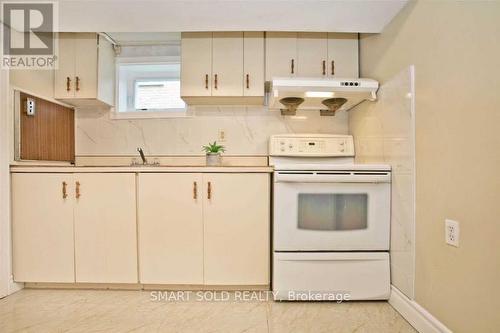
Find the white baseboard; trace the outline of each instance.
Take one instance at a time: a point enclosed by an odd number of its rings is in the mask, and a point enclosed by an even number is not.
[[[391,295],[388,303],[397,311],[420,333],[451,333],[453,332],[426,310],[413,300],[410,299],[395,287],[391,285]]]

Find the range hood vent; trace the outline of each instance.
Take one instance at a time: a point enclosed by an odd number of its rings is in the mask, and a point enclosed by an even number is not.
[[[331,116],[340,111],[347,111],[358,104],[366,100],[375,101],[377,97],[376,95],[379,85],[377,81],[371,79],[353,78],[273,78],[270,88],[269,109],[280,109],[283,115],[294,115],[296,110],[313,110],[320,111],[322,115]],[[289,102],[294,100],[301,101],[299,104]]]

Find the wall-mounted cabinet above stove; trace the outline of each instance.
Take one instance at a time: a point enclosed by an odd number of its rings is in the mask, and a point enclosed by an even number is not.
[[[273,77],[291,77],[295,76],[302,77],[334,77],[357,78],[359,74],[358,71],[358,35],[354,33],[299,32],[266,32],[266,81],[271,81]]]

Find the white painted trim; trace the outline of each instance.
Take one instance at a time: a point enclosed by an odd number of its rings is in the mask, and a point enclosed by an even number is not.
[[[420,333],[452,333],[452,331],[416,302],[407,297],[395,287],[391,285],[391,295],[388,302],[399,313]]]

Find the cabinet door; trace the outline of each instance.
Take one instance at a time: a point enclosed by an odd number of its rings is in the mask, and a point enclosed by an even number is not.
[[[297,32],[266,32],[266,81],[270,81],[274,77],[285,77],[292,76],[297,72]]]
[[[106,103],[111,106],[115,105],[114,104],[115,98],[115,83],[116,79],[115,72],[115,53],[112,44],[104,38],[98,36],[98,69],[97,67],[98,78],[97,82],[98,84],[98,88],[97,95],[98,99]]]
[[[244,50],[243,57],[244,59],[243,96],[264,96],[264,52],[264,32],[244,32],[243,44]]]
[[[207,285],[269,285],[269,262],[270,252],[269,248],[270,222],[270,182],[268,174],[203,174],[204,194],[203,208],[204,226],[204,280]]]
[[[97,34],[93,33],[78,33],[74,35],[75,43],[75,97],[80,99],[89,98],[97,98]]]
[[[138,175],[138,215],[140,278],[140,283],[159,284],[203,284],[203,232],[201,186],[202,179],[200,174],[179,173],[143,174]]]
[[[75,94],[75,44],[74,33],[59,33],[58,36],[59,47],[58,68],[55,72],[54,85],[54,98],[59,99],[74,98]]]
[[[349,78],[358,78],[359,76],[358,67],[359,69],[358,60],[358,34],[338,33],[328,33],[328,75],[332,77]]]
[[[58,282],[65,283],[75,282],[74,269],[73,208],[74,201],[72,183],[72,174],[62,174],[12,173],[12,211],[13,243],[13,268],[14,280],[18,282]]]
[[[212,96],[243,96],[243,86],[241,78],[243,77],[243,32],[213,32],[213,47],[212,70],[213,77]]]
[[[297,62],[298,62],[297,75],[303,77],[319,77],[326,76],[327,70],[327,54],[328,46],[327,33],[301,32],[298,35],[298,43],[297,47],[298,51]]]
[[[181,34],[181,96],[211,96],[212,92],[211,78],[212,76],[212,32],[186,32]]]
[[[80,192],[80,197],[75,199],[75,260],[76,282],[111,283],[138,283],[137,264],[136,207],[135,186],[135,174],[97,174],[89,173],[87,174],[75,174],[75,188],[79,184],[79,189],[75,189],[76,197]]]

